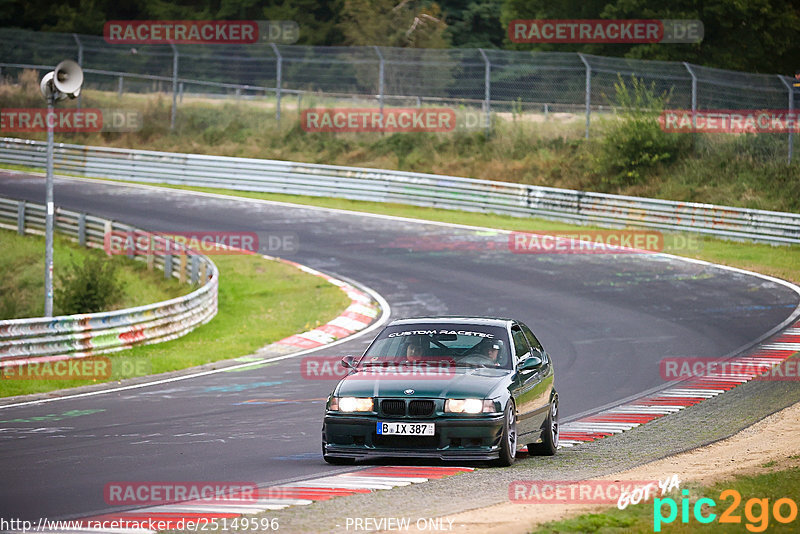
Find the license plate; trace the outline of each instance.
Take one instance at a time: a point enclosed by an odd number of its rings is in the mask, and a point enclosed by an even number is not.
[[[435,423],[398,422],[377,422],[377,435],[410,435],[433,436],[435,433]]]

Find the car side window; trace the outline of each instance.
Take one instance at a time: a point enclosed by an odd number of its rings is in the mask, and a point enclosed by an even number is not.
[[[512,336],[514,344],[516,360],[519,361],[526,358],[530,355],[530,348],[524,334],[520,328],[516,325],[512,327]]]
[[[544,350],[542,346],[531,330],[524,324],[520,323],[520,326],[530,344],[533,349],[538,351],[544,353]]]

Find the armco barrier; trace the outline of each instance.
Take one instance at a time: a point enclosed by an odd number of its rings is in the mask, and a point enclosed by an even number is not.
[[[504,214],[523,217],[531,216],[599,226],[653,228],[670,231],[695,232],[714,236],[779,244],[800,243],[800,215],[788,213],[624,196],[440,175],[373,169],[253,159],[57,144],[54,155],[55,168],[59,172],[143,182],[174,184],[303,195],[324,196]],[[3,137],[0,141],[0,162],[41,168],[45,166],[46,146],[43,142]]]
[[[158,303],[115,311],[54,317],[31,318],[0,321],[0,367],[11,365],[26,359],[60,359],[121,350],[135,345],[161,342],[176,338],[211,320],[217,313],[219,271],[213,262],[205,256],[188,251],[184,254],[139,256],[147,261],[149,266],[163,269],[166,277],[175,277],[201,286],[187,295]],[[55,209],[55,230],[77,239],[81,245],[103,248],[105,236],[109,231],[126,232],[137,230],[130,226],[93,216],[60,209]],[[44,234],[45,210],[42,205],[0,198],[0,227],[15,230],[21,233]],[[169,243],[173,250],[185,250],[177,244]],[[152,234],[152,239],[164,242],[164,238]]]

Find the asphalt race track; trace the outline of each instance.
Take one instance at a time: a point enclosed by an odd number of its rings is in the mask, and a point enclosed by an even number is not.
[[[110,218],[155,231],[256,231],[265,246],[269,235],[297,234],[300,250],[290,254],[261,248],[263,253],[280,256],[364,284],[381,294],[390,304],[393,317],[430,314],[489,315],[516,317],[528,323],[554,358],[563,420],[664,384],[659,374],[659,359],[668,356],[720,357],[745,349],[785,320],[798,305],[798,295],[786,286],[754,276],[692,262],[645,254],[511,254],[506,234],[286,205],[205,197],[183,192],[58,179],[54,193],[57,206]],[[96,396],[0,409],[0,516],[32,520],[82,517],[112,510],[103,500],[103,486],[110,481],[220,480],[272,483],[355,469],[327,466],[319,453],[323,403],[334,382],[303,379],[298,359],[288,359],[265,366]],[[43,203],[44,180],[0,172],[0,195]],[[318,354],[358,354],[371,339],[370,334]]]

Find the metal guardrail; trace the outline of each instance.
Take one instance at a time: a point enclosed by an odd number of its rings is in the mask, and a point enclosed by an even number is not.
[[[188,251],[177,243],[169,242],[170,250],[183,251],[176,254],[161,254],[140,255],[142,244],[137,242],[136,258],[147,261],[149,268],[156,267],[164,271],[165,277],[173,277],[201,286],[187,295],[162,302],[127,309],[105,312],[62,316],[6,320],[0,321],[0,368],[20,359],[43,357],[78,357],[121,350],[136,345],[167,341],[181,336],[212,319],[217,313],[219,271],[208,257]],[[74,238],[83,246],[103,248],[107,236],[114,232],[136,232],[140,236],[142,231],[127,225],[93,216],[56,208],[55,216],[55,230]],[[0,197],[0,227],[17,231],[21,234],[44,234],[45,220],[45,206]],[[163,247],[167,240],[161,236],[150,234],[152,240]]]
[[[681,231],[776,244],[800,243],[800,214],[615,195],[432,174],[267,160],[57,144],[54,153],[55,169],[63,173],[136,181],[314,196],[325,196],[504,214],[521,217],[538,217],[599,226],[652,228],[670,231]],[[42,168],[45,164],[45,142],[10,138],[1,138],[0,143],[0,162]]]

